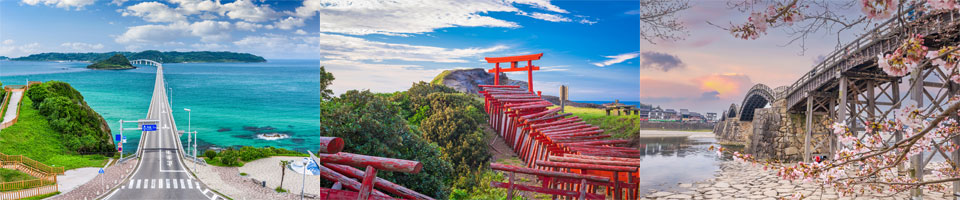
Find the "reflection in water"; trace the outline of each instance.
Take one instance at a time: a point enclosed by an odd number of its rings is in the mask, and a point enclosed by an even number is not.
[[[655,138],[641,138],[639,148],[642,152],[640,167],[640,182],[641,194],[647,194],[651,190],[655,190],[662,191],[666,190],[673,191],[679,191],[685,189],[677,186],[680,183],[692,183],[708,179],[713,178],[715,173],[719,171],[718,160],[716,153],[707,149],[712,145],[716,145],[716,139],[711,137],[657,137]]]

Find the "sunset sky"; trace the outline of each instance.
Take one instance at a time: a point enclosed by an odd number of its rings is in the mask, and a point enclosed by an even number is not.
[[[837,31],[825,31],[809,36],[805,42],[806,48],[805,52],[797,43],[786,45],[791,39],[783,28],[777,29],[772,28],[757,40],[744,40],[733,37],[728,31],[706,23],[708,21],[720,26],[727,27],[731,24],[741,24],[746,22],[749,13],[728,8],[725,1],[690,1],[692,8],[680,12],[679,19],[686,25],[689,35],[684,40],[675,42],[668,41],[642,42],[640,60],[641,66],[641,102],[649,104],[659,105],[664,108],[687,108],[692,111],[721,113],[732,103],[740,105],[746,93],[754,84],[763,83],[773,88],[791,84],[804,73],[812,69],[817,60],[832,52],[837,43],[838,35]],[[866,29],[864,25],[839,34],[844,45]],[[840,13],[859,14],[859,7],[855,6]]]

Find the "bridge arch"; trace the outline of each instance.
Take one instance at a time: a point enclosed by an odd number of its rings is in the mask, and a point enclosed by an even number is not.
[[[740,113],[738,111],[738,108],[736,104],[731,104],[728,110],[725,112],[726,118],[733,118],[739,116],[736,114]]]
[[[153,66],[158,67],[162,67],[162,63],[147,59],[139,59],[135,60],[130,60],[130,64],[135,65],[140,64]]]
[[[773,90],[769,87],[763,84],[756,84],[748,91],[741,105],[739,113],[739,120],[744,121],[753,121],[754,109],[758,108],[762,108],[775,99]]]

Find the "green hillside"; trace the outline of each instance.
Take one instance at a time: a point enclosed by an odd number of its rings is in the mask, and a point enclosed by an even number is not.
[[[262,57],[247,53],[202,51],[182,52],[173,51],[163,52],[152,50],[138,52],[116,52],[94,53],[46,53],[34,54],[27,56],[10,59],[16,61],[82,61],[95,62],[105,60],[117,54],[121,54],[130,60],[145,59],[153,60],[164,63],[211,63],[234,62],[266,62],[266,60]]]

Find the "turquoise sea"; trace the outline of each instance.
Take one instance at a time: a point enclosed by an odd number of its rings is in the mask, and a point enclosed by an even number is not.
[[[165,64],[165,74],[176,122],[180,130],[188,129],[188,114],[182,108],[190,108],[192,112],[190,126],[199,133],[199,145],[201,150],[214,146],[225,147],[240,145],[261,147],[266,146],[280,147],[300,151],[316,148],[319,134],[319,104],[320,100],[318,76],[320,65],[319,60],[271,60],[266,63],[195,63]],[[87,103],[107,120],[114,133],[119,133],[119,120],[137,120],[145,117],[152,91],[156,69],[152,67],[114,71],[84,69],[90,63],[76,62],[34,62],[0,61],[0,80],[5,85],[20,85],[30,81],[40,81],[57,80],[69,83],[83,94]],[[125,153],[135,150],[140,137],[140,131],[125,131],[128,142],[123,145]],[[257,133],[287,133],[289,138],[277,140],[263,140],[256,137]],[[124,126],[131,129],[137,125],[128,123]],[[182,140],[186,143],[187,137],[183,135]]]

